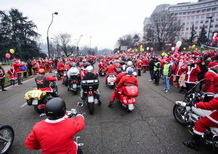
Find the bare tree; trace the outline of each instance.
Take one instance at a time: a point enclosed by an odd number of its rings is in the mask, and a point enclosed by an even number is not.
[[[68,57],[73,54],[74,50],[75,52],[75,47],[70,45],[71,39],[71,35],[67,33],[62,33],[55,37],[55,41],[54,41],[57,47],[57,48],[61,50],[65,53],[66,57]]]
[[[153,44],[156,45],[157,49],[160,50],[165,46],[165,43],[171,43],[175,42],[176,38],[179,34],[180,31],[183,26],[178,18],[168,11],[161,11],[163,12],[158,12],[151,15],[150,20],[150,24],[148,24],[145,28],[147,36],[145,36],[147,40],[152,41]]]
[[[128,46],[126,47],[130,48],[134,47],[135,43],[139,41],[140,40],[140,36],[138,34],[130,35],[132,34],[129,34],[125,35],[119,38],[117,42],[118,42],[119,47],[122,46]]]

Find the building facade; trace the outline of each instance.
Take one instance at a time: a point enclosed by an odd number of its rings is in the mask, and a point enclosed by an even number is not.
[[[208,35],[211,40],[214,32],[218,32],[218,0],[199,0],[198,2],[194,3],[189,2],[185,3],[179,3],[175,5],[167,5],[165,4],[157,6],[153,13],[158,11],[165,9],[169,11],[173,14],[178,17],[183,25],[183,27],[177,39],[179,40],[184,39],[189,39],[191,34],[191,28],[193,24],[197,34],[198,37],[201,30],[201,27],[204,25],[207,32],[207,37]],[[146,25],[145,24],[147,23],[144,23],[144,30]]]

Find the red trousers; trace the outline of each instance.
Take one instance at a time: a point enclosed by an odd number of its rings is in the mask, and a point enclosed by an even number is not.
[[[199,135],[203,135],[203,134],[207,128],[212,127],[218,127],[218,124],[215,123],[206,117],[203,117],[200,119],[195,123],[194,132],[195,133]]]
[[[113,103],[114,102],[117,97],[118,99],[119,93],[117,93],[122,91],[122,89],[120,88],[118,89],[117,89],[113,92],[112,93],[112,94],[110,98],[110,103]]]

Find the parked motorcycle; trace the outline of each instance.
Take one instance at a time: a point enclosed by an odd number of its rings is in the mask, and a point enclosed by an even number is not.
[[[116,75],[112,74],[109,74],[107,78],[107,84],[110,88],[114,89],[112,88],[115,88],[116,82],[115,83],[116,79]]]
[[[127,110],[128,111],[130,112],[134,110],[135,106],[134,106],[136,103],[136,99],[135,99],[138,95],[139,94],[138,87],[134,85],[127,85],[122,88],[122,93],[121,91],[117,93],[120,95],[118,96],[119,100],[119,101],[123,107],[125,107]]]
[[[81,95],[83,101],[84,101],[88,108],[90,114],[94,114],[94,105],[96,104],[101,105],[101,101],[99,99],[99,93],[98,95],[97,90],[99,85],[99,81],[97,80],[82,80],[81,83],[82,89],[81,93],[82,97]]]
[[[193,135],[193,129],[197,120],[198,120],[202,117],[204,117],[209,115],[213,112],[209,110],[200,109],[195,107],[195,104],[198,102],[203,101],[203,100],[205,96],[203,93],[195,91],[190,91],[185,97],[183,101],[176,101],[173,110],[173,114],[175,118],[176,121],[183,126],[186,126],[191,134]],[[213,150],[218,151],[218,128],[211,127],[207,129],[203,137],[203,143],[208,146]]]
[[[24,99],[26,99],[26,101],[29,106],[33,106],[35,111],[40,114],[44,113],[44,109],[46,104],[48,101],[49,100],[54,97],[51,94],[51,93],[44,91],[36,89],[32,90],[31,90],[25,93]]]
[[[2,154],[6,154],[8,152],[12,145],[14,140],[14,131],[12,127],[8,125],[4,125],[0,124],[0,153]]]

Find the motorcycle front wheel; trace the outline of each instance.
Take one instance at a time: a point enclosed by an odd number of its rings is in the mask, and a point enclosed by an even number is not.
[[[173,110],[173,114],[176,121],[183,126],[187,126],[188,124],[185,119],[184,112],[185,112],[185,108],[179,105],[175,104]]]
[[[11,147],[13,143],[14,139],[14,133],[13,128],[7,125],[0,125],[0,153],[3,154],[7,153]]]

